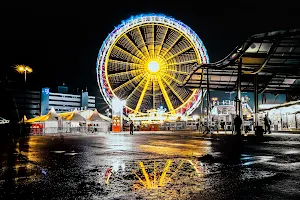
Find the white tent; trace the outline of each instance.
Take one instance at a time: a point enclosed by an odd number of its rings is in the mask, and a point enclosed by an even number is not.
[[[84,118],[88,120],[89,117],[93,114],[94,114],[95,110],[96,110],[95,108],[93,112],[93,110],[86,110],[78,111]],[[107,121],[111,121],[111,118],[108,117],[102,114],[100,114],[97,110],[97,115],[99,115],[103,120]]]
[[[64,128],[66,128],[66,132],[84,132],[86,128],[86,119],[80,114],[76,108],[75,108],[73,112],[68,116],[65,119],[63,123]]]
[[[65,118],[67,121],[78,122],[86,122],[86,119],[78,112],[76,108],[75,108],[71,115],[70,115]]]
[[[44,127],[44,133],[56,133],[58,132],[60,116],[56,113],[55,109],[52,107],[48,113],[45,118]]]
[[[103,118],[99,112],[95,109],[92,114],[88,117],[89,125],[90,129],[93,129],[93,131],[100,131],[105,132],[110,128],[110,124],[111,122],[104,119]]]
[[[44,115],[29,119],[30,120],[25,120],[26,123],[36,124],[40,124],[41,128],[43,128],[44,129],[39,131],[42,131],[44,133],[57,133],[58,131],[60,117],[55,111],[53,107],[52,107],[49,112],[45,115]]]
[[[102,118],[97,110],[98,109],[94,109],[94,110],[90,116],[88,118],[89,121],[104,121],[104,119]]]

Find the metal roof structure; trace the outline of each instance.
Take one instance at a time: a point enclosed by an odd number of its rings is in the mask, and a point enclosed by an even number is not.
[[[256,34],[248,38],[244,44],[240,47],[235,48],[228,56],[218,62],[206,64],[198,65],[194,67],[192,72],[187,75],[182,85],[192,88],[207,88],[207,70],[208,68],[209,88],[211,90],[232,91],[237,89],[238,66],[241,65],[241,91],[254,91],[254,75],[257,74],[258,80],[257,88],[259,93],[265,92],[277,94],[282,93],[299,93],[300,89],[300,29],[292,29],[290,30],[283,30]]]
[[[6,124],[10,122],[10,120],[7,120],[1,117],[0,118],[0,124]]]

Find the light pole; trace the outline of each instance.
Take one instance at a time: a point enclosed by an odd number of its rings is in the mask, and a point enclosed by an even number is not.
[[[26,93],[26,88],[27,74],[29,74],[33,72],[32,68],[23,64],[20,64],[15,66],[17,72],[21,74],[24,74],[24,79],[25,83],[24,88],[24,92],[23,101],[25,107]],[[23,129],[21,130],[25,131],[23,130],[25,127],[25,109],[24,107],[24,111],[22,119],[23,123],[22,123],[23,125]]]
[[[218,114],[217,117],[217,134],[219,131],[218,132],[219,125],[219,116],[217,107],[216,106],[217,114]],[[213,97],[212,99],[213,103],[213,108],[218,100],[218,98],[217,97]]]
[[[214,107],[215,105],[218,100],[218,98],[217,97],[214,97],[212,98],[213,104]]]
[[[27,72],[29,74],[33,72],[32,68],[31,68],[28,66],[22,64],[20,65],[16,65],[16,70],[17,72],[23,74],[24,72],[25,87],[26,85]]]

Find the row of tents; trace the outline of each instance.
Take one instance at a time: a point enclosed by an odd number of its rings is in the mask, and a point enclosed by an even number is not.
[[[26,119],[24,120],[26,124],[30,124],[30,131],[37,134],[46,133],[70,132],[76,132],[97,131],[107,131],[109,128],[111,123],[111,119],[101,114],[95,109],[94,111],[88,110],[79,111],[75,108],[72,112],[56,113],[55,109],[52,107],[48,113],[44,115],[29,119]]]

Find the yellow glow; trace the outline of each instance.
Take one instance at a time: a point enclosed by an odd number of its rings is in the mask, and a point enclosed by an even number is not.
[[[156,61],[152,61],[148,63],[148,68],[150,72],[154,73],[158,71],[160,66],[158,62]]]
[[[23,72],[25,68],[22,66],[21,66],[17,68],[18,71]]]
[[[131,93],[132,97],[141,95],[137,93],[143,91],[142,87],[145,87],[145,82],[142,77],[149,73],[153,77],[163,77],[168,81],[169,85],[173,82],[181,84],[181,82],[175,78],[175,74],[180,74],[185,75],[189,73],[185,71],[179,71],[176,66],[183,64],[194,63],[202,63],[200,52],[194,44],[190,37],[176,28],[168,25],[160,24],[159,26],[163,28],[161,40],[157,41],[151,40],[155,38],[154,26],[149,27],[149,33],[152,37],[147,42],[140,28],[146,25],[142,23],[141,25],[136,25],[129,30],[120,34],[110,46],[111,46],[107,51],[107,55],[111,55],[114,50],[119,51],[127,57],[126,61],[113,60],[110,56],[107,56],[105,60],[105,77],[112,76],[109,72],[109,64],[128,65],[128,70],[124,73],[118,73],[117,77],[132,75],[133,75],[134,80],[131,79],[115,88],[111,86],[110,80],[107,83],[109,88],[111,89],[113,96],[118,97],[118,93],[122,93],[121,91],[127,87],[127,86],[139,84],[138,82],[142,83],[135,91],[135,93]],[[181,109],[189,105],[190,101],[192,101],[196,93],[200,90],[194,89],[190,95],[185,98],[180,97],[184,102],[179,99],[182,104],[172,108],[174,114]],[[173,58],[180,55],[185,51],[190,49],[192,48],[195,54],[195,58],[188,57],[179,62],[179,61]],[[180,39],[187,41],[190,45],[183,49],[178,47],[180,50],[176,51],[175,53],[170,51]],[[169,42],[169,46],[164,48],[165,39],[168,35],[169,30],[172,30],[178,33],[171,38]],[[131,41],[129,37],[126,35],[130,30],[136,37],[141,38],[138,45]],[[131,51],[129,48],[125,51],[115,45],[121,41],[123,48],[126,42],[126,44],[130,45]],[[128,106],[127,104],[126,108],[129,112],[133,112],[136,110],[136,106]],[[150,66],[154,60],[158,65],[158,69],[152,70]],[[155,78],[155,82],[152,81],[148,84],[152,84],[152,89],[154,86],[159,89],[159,86]],[[182,94],[174,88],[174,90],[181,96]],[[154,91],[153,96],[160,94]],[[143,113],[139,109],[136,113]],[[143,68],[144,71],[135,71]],[[141,49],[137,47],[141,45]],[[165,61],[169,58],[169,62]],[[165,85],[169,91],[169,87]],[[166,83],[162,80],[164,85]],[[141,107],[144,103],[142,101]],[[148,91],[145,96],[149,93]]]
[[[31,68],[28,66],[22,64],[20,65],[16,65],[15,68],[16,66],[16,71],[20,73],[26,73],[24,72],[28,73],[31,73],[33,71],[32,68]]]

